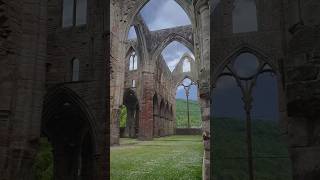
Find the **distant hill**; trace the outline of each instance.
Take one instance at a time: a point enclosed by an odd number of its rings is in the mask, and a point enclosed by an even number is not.
[[[185,128],[188,126],[187,105],[187,101],[183,99],[176,99],[176,118],[177,128]],[[189,111],[190,123],[191,127],[198,128],[196,127],[201,127],[201,113],[199,104],[197,101],[189,100]]]

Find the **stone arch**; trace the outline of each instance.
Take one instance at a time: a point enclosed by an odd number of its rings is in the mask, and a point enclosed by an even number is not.
[[[213,78],[210,80],[215,83],[226,66],[228,64],[232,61],[236,59],[240,54],[245,53],[249,53],[254,55],[259,59],[260,59],[270,65],[276,75],[281,79],[281,74],[279,71],[279,67],[274,62],[275,57],[271,57],[267,55],[261,50],[248,44],[244,44],[246,45],[241,45],[241,46],[237,48],[228,56],[215,68],[213,74]]]
[[[169,34],[155,49],[152,54],[152,60],[155,61],[156,61],[161,54],[162,52],[171,42],[176,41],[184,45],[185,46],[194,54],[194,48],[193,43],[188,40],[184,37],[178,34],[172,33],[173,34]]]
[[[147,51],[146,38],[145,33],[143,33],[143,28],[141,24],[133,24],[135,25],[130,25],[129,28],[129,30],[131,26],[133,26],[137,35],[137,42],[135,43],[130,43],[132,47],[133,45],[136,52],[138,52],[139,58],[139,66],[141,66],[142,65],[144,60],[149,58],[145,57]]]
[[[126,126],[124,131],[125,136],[132,138],[134,138],[138,137],[139,129],[139,112],[140,108],[139,105],[139,101],[136,94],[134,90],[130,89],[127,89],[124,94],[123,99],[123,103],[127,108],[127,117]]]
[[[173,72],[172,73],[175,82],[173,83],[177,84],[181,82],[184,78],[185,77],[193,77],[189,79],[192,79],[195,83],[198,79],[196,78],[198,77],[197,66],[197,62],[195,62],[191,56],[187,53],[185,53],[181,58],[175,68]],[[188,59],[190,63],[191,68],[189,72],[183,72],[183,64],[185,59]]]
[[[183,76],[177,79],[175,83],[175,87],[174,85],[175,89],[178,88],[178,87],[183,80],[188,79],[189,79],[197,85],[197,81],[194,79],[196,78],[194,78],[189,75],[184,75],[186,76]]]
[[[212,78],[211,79],[211,84],[213,85],[211,88],[211,92],[213,92],[213,90],[218,79],[219,79],[220,75],[228,64],[232,61],[236,59],[240,54],[245,53],[249,53],[255,55],[257,58],[266,63],[270,66],[273,72],[276,76],[278,87],[279,107],[281,115],[281,117],[286,117],[287,115],[285,104],[286,100],[285,99],[285,92],[283,84],[284,84],[282,75],[277,64],[274,63],[276,57],[271,57],[267,55],[261,50],[248,44],[245,44],[237,48],[228,56],[214,69]],[[281,127],[283,131],[287,131],[287,118],[280,118],[281,120],[282,127]]]
[[[57,87],[48,91],[47,95],[45,96],[43,109],[41,129],[43,134],[47,136],[53,147],[54,151],[54,169],[55,179],[71,179],[78,178],[90,180],[95,178],[98,174],[97,170],[95,168],[96,164],[94,156],[97,154],[97,140],[95,118],[90,111],[85,101],[72,90],[66,87]]]
[[[135,52],[135,56],[137,57],[137,68],[138,70],[141,66],[141,55],[140,55],[141,53],[136,49],[139,49],[133,46],[130,46],[129,49],[128,49],[125,57],[126,61],[126,71],[129,70],[130,72],[130,67],[129,69],[130,63],[130,59],[131,53]]]

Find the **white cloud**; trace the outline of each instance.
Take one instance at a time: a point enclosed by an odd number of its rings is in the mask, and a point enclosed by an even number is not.
[[[178,86],[177,91],[181,91],[185,88],[183,86]]]
[[[176,41],[173,41],[163,50],[162,55],[168,66],[171,71],[173,71],[179,61],[185,53],[189,53],[191,55],[192,53],[187,47],[180,43]]]
[[[173,0],[151,0],[141,11],[141,15],[148,27],[151,31],[179,26],[186,25],[190,25],[191,23],[189,18],[185,12],[178,3],[177,3]]]

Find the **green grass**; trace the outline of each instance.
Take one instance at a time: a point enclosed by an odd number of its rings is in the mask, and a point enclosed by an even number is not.
[[[214,132],[213,149],[214,179],[225,180],[223,179],[238,180],[248,179],[247,156],[245,121],[241,120],[224,118],[218,118],[213,121]],[[252,122],[253,148],[255,158],[254,162],[255,174],[255,178],[259,180],[291,180],[291,163],[289,159],[288,151],[285,143],[281,136],[277,121],[256,120]],[[262,157],[282,157],[280,158],[260,158]]]
[[[111,150],[111,179],[114,180],[185,180],[200,180],[202,175],[202,167],[203,145],[201,136],[171,136],[167,137],[157,138],[152,141],[139,141],[131,139],[121,139],[120,146],[112,147]]]
[[[111,147],[111,180],[139,180],[150,180],[175,180],[181,179],[186,180],[201,179],[201,175],[203,147],[201,136],[171,136],[169,137],[157,138],[152,141],[138,141],[134,139],[120,139],[121,146]],[[213,128],[212,132],[213,138],[213,162],[214,178],[220,180],[244,180],[248,179],[246,146],[245,124],[242,120],[223,118],[219,118],[212,122]],[[252,127],[253,131],[254,155],[260,157],[272,155],[288,156],[287,148],[284,142],[281,138],[281,134],[278,127],[278,123],[274,121],[255,120]],[[269,159],[271,158],[260,158],[255,160],[255,171],[256,179],[261,180],[291,180],[291,163],[289,158]],[[46,139],[42,137],[40,147],[33,169],[36,175],[35,180],[51,180],[53,176],[52,161],[53,161],[52,148]],[[233,158],[225,159],[228,157],[237,157],[237,159]]]
[[[40,141],[40,145],[39,150],[36,156],[35,161],[35,162],[32,168],[35,173],[35,180],[53,180],[53,160],[52,147],[50,143],[48,142],[47,138],[41,138]]]
[[[177,128],[186,128],[188,124],[187,115],[187,101],[182,99],[176,99],[176,122]],[[196,128],[200,128],[201,126],[201,114],[200,107],[197,101],[195,101],[189,100],[189,110],[190,114],[189,115],[190,119],[190,123],[191,127]]]

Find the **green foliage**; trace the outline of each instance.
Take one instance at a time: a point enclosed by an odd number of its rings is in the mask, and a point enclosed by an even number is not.
[[[50,143],[48,142],[47,138],[41,138],[40,141],[40,146],[38,152],[37,156],[36,154],[35,162],[32,168],[35,173],[35,180],[53,180],[53,158],[52,147]]]
[[[215,164],[214,169],[214,179],[230,179],[234,180],[243,179],[248,179],[248,172],[246,138],[246,125],[245,120],[225,118],[217,118],[212,122],[214,135],[213,146],[213,156]],[[265,120],[254,120],[252,123],[253,151],[254,158],[255,179],[264,180],[292,180],[291,164],[289,157],[288,150],[285,143],[282,138],[280,130],[279,130],[277,121]],[[269,157],[267,158],[261,158],[263,157]]]
[[[188,126],[187,107],[187,101],[182,99],[176,99],[176,122],[177,128],[187,128]],[[189,108],[190,126],[194,128],[200,128],[201,126],[201,112],[200,107],[198,102],[196,101],[189,100]]]
[[[127,115],[127,110],[126,106],[122,105],[124,106],[121,106],[120,111],[120,127],[126,127]]]
[[[152,141],[140,141],[132,139],[121,139],[120,142],[121,146],[111,148],[111,180],[189,180],[202,180],[202,161],[203,151],[202,136],[171,136],[169,137],[156,138]]]

